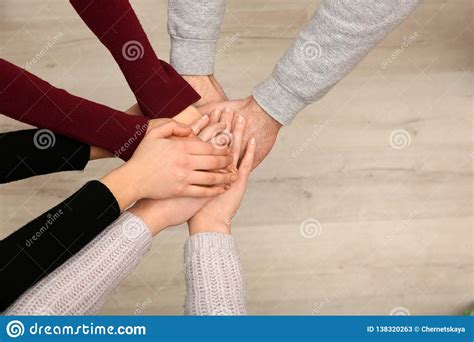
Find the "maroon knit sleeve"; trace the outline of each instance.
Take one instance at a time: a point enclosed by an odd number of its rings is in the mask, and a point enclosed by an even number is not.
[[[166,117],[172,117],[200,99],[199,94],[174,70],[172,66],[157,57],[129,1],[125,0],[70,0],[71,4],[86,24],[113,55],[134,94],[141,109],[145,115],[151,118]]]
[[[148,119],[140,116],[130,115],[73,95],[64,90],[55,87],[25,70],[0,58],[0,113],[12,118],[40,128],[44,128],[90,145],[103,148],[125,160],[129,159],[147,131]]]

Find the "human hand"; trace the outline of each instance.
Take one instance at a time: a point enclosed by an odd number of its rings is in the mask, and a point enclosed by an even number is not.
[[[219,110],[221,111],[226,107],[232,108],[235,114],[244,116],[246,120],[246,124],[247,128],[244,133],[242,146],[246,146],[251,137],[256,137],[257,141],[258,149],[256,150],[253,167],[254,168],[266,157],[273,147],[279,131],[282,125],[274,119],[261,108],[252,96],[245,99],[226,101],[218,103],[212,103],[198,108],[201,113],[210,115],[210,123],[214,122],[216,116],[212,114]],[[242,156],[242,150],[240,154]]]
[[[212,197],[197,198],[189,197],[178,197],[162,200],[157,200],[143,199],[137,202],[129,211],[142,219],[148,226],[153,237],[166,227],[178,225],[185,222],[198,212]],[[225,131],[227,126],[225,121],[232,121],[232,111],[222,115],[222,122],[207,125],[209,122],[209,117],[204,116],[190,125],[193,129],[194,133],[199,135],[200,139],[204,141],[209,141],[219,133]],[[238,155],[235,157],[237,161]]]
[[[247,185],[248,178],[253,165],[256,149],[256,142],[252,136],[247,144],[245,153],[238,170],[238,179],[227,192],[222,194],[211,200],[188,221],[190,235],[202,232],[220,232],[230,234],[231,221],[238,209],[243,198]],[[238,154],[241,150],[246,123],[244,116],[238,116],[233,132],[234,139],[233,142],[233,153]],[[237,166],[237,160],[234,160],[234,165]]]
[[[195,105],[199,107],[210,103],[226,101],[227,97],[223,89],[213,75],[181,75],[194,89],[194,90],[200,94],[201,98]]]
[[[231,164],[232,158],[229,148],[217,148],[208,143],[196,140],[194,136],[191,127],[172,121],[148,131],[130,160],[125,164],[112,172],[101,180],[114,194],[121,208],[125,207],[137,200],[143,198],[163,199],[173,197],[209,197],[225,192],[225,184],[231,183],[235,176],[229,173],[211,172],[205,171],[224,168]],[[166,139],[174,136],[182,138],[178,140]]]

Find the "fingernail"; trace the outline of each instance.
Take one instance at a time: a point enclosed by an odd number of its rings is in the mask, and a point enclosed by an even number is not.
[[[231,176],[231,182],[234,182],[238,179],[237,174],[236,176],[235,174]]]
[[[250,140],[250,144],[253,145],[255,144],[255,138],[251,138]]]
[[[238,118],[238,122],[241,123],[245,122],[244,121],[244,117],[243,116],[239,116]]]
[[[209,117],[206,113],[206,115],[203,115],[201,118],[201,120],[205,120],[205,121],[209,119]]]

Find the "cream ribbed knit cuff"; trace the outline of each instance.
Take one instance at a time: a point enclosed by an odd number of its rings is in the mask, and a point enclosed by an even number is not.
[[[187,289],[185,308],[185,315],[246,315],[245,295],[241,264],[237,255],[234,241],[231,235],[220,233],[199,233],[191,236],[184,247],[185,273]]]

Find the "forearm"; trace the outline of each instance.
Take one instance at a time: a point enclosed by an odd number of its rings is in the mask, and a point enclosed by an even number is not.
[[[90,242],[119,216],[120,208],[112,192],[103,184],[97,181],[93,181],[88,183],[67,199],[0,241],[0,273],[2,281],[0,283],[0,311],[4,310],[26,290],[61,265],[69,258]]]
[[[210,232],[205,232],[191,235],[184,248],[184,264],[187,290],[185,304],[185,315],[243,315],[247,313],[245,301],[245,291],[242,273],[242,268],[236,250],[235,244],[231,235],[222,233]]]
[[[52,132],[48,130],[32,129],[28,130],[18,131],[0,134],[0,154],[2,157],[2,162],[0,166],[0,183],[6,183],[35,176],[58,172],[69,171],[80,171],[84,169],[88,162],[91,155],[91,149],[89,145],[73,140],[61,135]]]
[[[135,96],[145,116],[152,118],[172,117],[182,111],[187,107],[199,100],[199,96],[187,82],[167,63],[158,58],[129,1],[130,0],[117,0],[113,1],[107,0],[70,0],[71,4],[90,29],[107,48],[115,59]]]
[[[168,31],[171,37],[171,54],[170,61],[174,68],[182,75],[209,75],[214,73],[215,56],[220,27],[225,13],[226,0],[213,0],[209,1],[195,0],[168,0]]]
[[[138,217],[130,213],[126,212],[116,221],[73,257],[25,293],[6,311],[6,315],[87,315],[96,314],[106,300],[120,284],[135,268],[143,256],[149,250],[151,243],[151,234],[146,224]]]
[[[279,60],[271,76],[256,87],[253,92],[253,96],[263,109],[279,122],[283,124],[289,124],[299,111],[309,104],[320,99],[339,81],[343,78],[385,37],[415,9],[422,0],[403,0],[399,1],[385,0],[352,1],[344,0],[323,0],[311,19],[299,34],[297,39],[293,44]]]
[[[36,127],[47,129],[83,143],[100,147],[118,155],[125,160],[129,159],[145,134],[147,129],[148,119],[138,116],[129,115],[100,104],[75,96],[62,89],[57,88],[23,69],[0,58],[0,113],[12,118]]]

